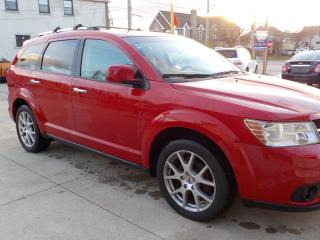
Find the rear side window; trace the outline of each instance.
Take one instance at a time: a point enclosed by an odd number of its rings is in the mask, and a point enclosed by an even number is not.
[[[133,64],[127,55],[124,54],[118,47],[111,43],[105,41],[99,40],[86,40],[83,52],[82,64],[81,69],[81,76],[85,78],[92,79],[100,81],[105,81],[107,68],[112,65],[120,64],[131,65]]]
[[[44,44],[39,44],[41,45],[34,45],[26,48],[21,55],[16,65],[16,66],[33,70],[36,69],[36,65],[41,55],[41,53],[44,47]]]
[[[217,52],[224,56],[226,58],[237,58],[238,56],[237,51],[235,50],[217,50]]]
[[[46,50],[44,54],[42,65],[42,70],[44,71],[62,74],[67,75],[72,75],[72,66],[75,52],[78,44],[78,40],[63,40],[65,41],[61,41],[51,42]]]

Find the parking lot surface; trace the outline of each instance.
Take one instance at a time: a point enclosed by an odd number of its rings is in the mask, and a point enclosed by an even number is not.
[[[305,213],[291,213],[257,209],[243,208],[238,199],[230,210],[218,219],[207,223],[199,223],[191,221],[180,216],[171,209],[160,194],[156,179],[150,177],[148,172],[131,168],[92,153],[86,152],[55,142],[50,147],[47,151],[37,154],[28,153],[22,149],[16,136],[14,125],[9,118],[7,111],[7,89],[5,84],[0,84],[0,235],[0,239],[11,240],[64,239],[76,240],[85,239],[144,239],[209,240],[290,239],[319,239],[320,233],[320,211]]]

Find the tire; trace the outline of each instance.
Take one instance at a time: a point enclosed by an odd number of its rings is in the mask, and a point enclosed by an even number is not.
[[[39,129],[38,124],[34,115],[32,111],[28,106],[24,105],[17,110],[16,117],[15,122],[16,120],[16,129],[17,133],[20,143],[25,150],[29,152],[36,153],[44,150],[48,148],[50,144],[50,140],[47,139],[43,137]]]
[[[170,143],[164,148],[159,157],[157,172],[160,188],[163,195],[170,206],[177,212],[183,216],[190,219],[203,222],[211,220],[220,216],[231,204],[234,200],[236,195],[235,187],[231,187],[232,180],[219,162],[213,153],[199,143],[189,140],[177,140]],[[190,162],[191,156],[193,156],[193,162],[189,167],[187,166]],[[184,167],[181,163],[179,156],[184,160]],[[206,170],[201,174],[202,170],[207,166]],[[204,179],[207,184],[201,184]],[[198,177],[200,173],[201,178]],[[187,169],[189,172],[184,171]]]

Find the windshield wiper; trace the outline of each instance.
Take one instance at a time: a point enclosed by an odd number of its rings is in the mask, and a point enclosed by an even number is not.
[[[229,71],[225,71],[209,74],[187,74],[181,73],[167,74],[163,74],[162,77],[165,78],[186,78],[184,79],[193,78],[205,78],[216,77],[225,75],[234,74],[244,73],[243,71],[231,70]]]
[[[215,73],[210,76],[214,77],[221,76],[225,75],[234,74],[244,73],[244,71],[231,70],[229,71],[224,71]]]
[[[207,78],[212,77],[212,74],[186,74],[180,73],[176,73],[174,74],[163,74],[162,77],[165,78]]]

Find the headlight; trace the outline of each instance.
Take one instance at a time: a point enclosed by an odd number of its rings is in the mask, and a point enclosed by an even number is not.
[[[289,122],[285,123],[275,122],[269,122],[253,120],[246,119],[244,122],[253,134],[263,143],[267,146],[279,147],[288,146],[294,146],[312,144],[319,143],[319,136],[317,130],[312,122],[295,122],[291,123]]]

